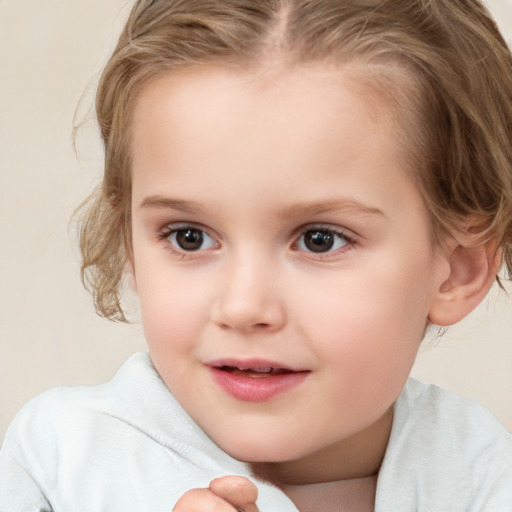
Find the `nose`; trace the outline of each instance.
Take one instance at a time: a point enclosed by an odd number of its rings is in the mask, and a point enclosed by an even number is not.
[[[219,293],[212,314],[213,321],[222,328],[246,333],[253,332],[274,332],[280,330],[286,322],[286,317],[279,277],[279,270],[261,259],[254,256],[241,256],[226,263],[225,271],[220,278]]]

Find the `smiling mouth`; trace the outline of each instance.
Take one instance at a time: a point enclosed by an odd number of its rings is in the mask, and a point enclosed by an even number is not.
[[[266,402],[286,393],[302,384],[307,378],[311,371],[300,368],[287,368],[269,361],[261,361],[255,360],[247,361],[224,360],[209,363],[210,369],[214,380],[224,392],[238,400],[246,402]]]

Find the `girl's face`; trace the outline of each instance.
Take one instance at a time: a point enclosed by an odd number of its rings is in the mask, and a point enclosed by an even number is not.
[[[133,265],[146,336],[153,362],[169,389],[199,426],[226,452],[246,462],[314,460],[321,453],[345,450],[357,433],[381,431],[380,450],[386,445],[391,407],[404,386],[428,321],[429,308],[447,270],[443,258],[434,255],[429,238],[428,216],[419,192],[413,183],[386,106],[360,89],[347,70],[332,71],[315,66],[242,72],[212,66],[172,73],[149,84],[139,96],[134,115],[132,147],[133,165]]]

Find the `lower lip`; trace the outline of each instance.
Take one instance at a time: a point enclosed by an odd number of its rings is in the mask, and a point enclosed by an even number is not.
[[[211,370],[215,380],[228,394],[241,401],[256,402],[265,402],[294,388],[301,384],[307,376],[309,372],[296,372],[258,377],[253,377],[235,374],[212,367]]]

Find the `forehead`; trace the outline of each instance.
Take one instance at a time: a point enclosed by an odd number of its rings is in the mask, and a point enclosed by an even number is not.
[[[164,190],[174,196],[178,188],[180,195],[194,198],[196,202],[212,204],[218,198],[218,205],[246,193],[248,205],[257,191],[278,209],[286,199],[285,190],[298,202],[307,201],[335,200],[333,190],[341,191],[344,201],[366,202],[371,207],[383,210],[401,188],[415,189],[409,176],[406,153],[398,139],[396,126],[388,104],[358,82],[358,70],[348,67],[338,68],[311,65],[289,68],[279,66],[247,70],[202,66],[166,75],[149,83],[140,94],[134,110],[131,143],[134,200],[140,202],[149,195],[157,196]]]
[[[133,113],[131,146],[133,153],[138,153],[143,138],[156,138],[166,135],[161,132],[162,125],[155,131],[155,123],[166,124],[174,136],[192,142],[197,139],[199,132],[203,135],[210,129],[212,142],[218,144],[219,127],[236,133],[240,129],[247,132],[265,125],[284,128],[280,143],[284,143],[286,133],[302,130],[304,136],[317,143],[325,140],[326,134],[339,135],[345,127],[342,120],[350,116],[354,121],[351,129],[370,140],[372,134],[389,140],[398,152],[404,148],[398,143],[396,115],[385,95],[367,83],[374,82],[374,73],[370,79],[361,79],[368,73],[359,66],[351,64],[336,67],[318,64],[287,66],[276,63],[247,69],[231,68],[211,65],[187,68],[166,74],[149,82],[138,95]],[[257,136],[265,139],[265,133],[260,131]]]

